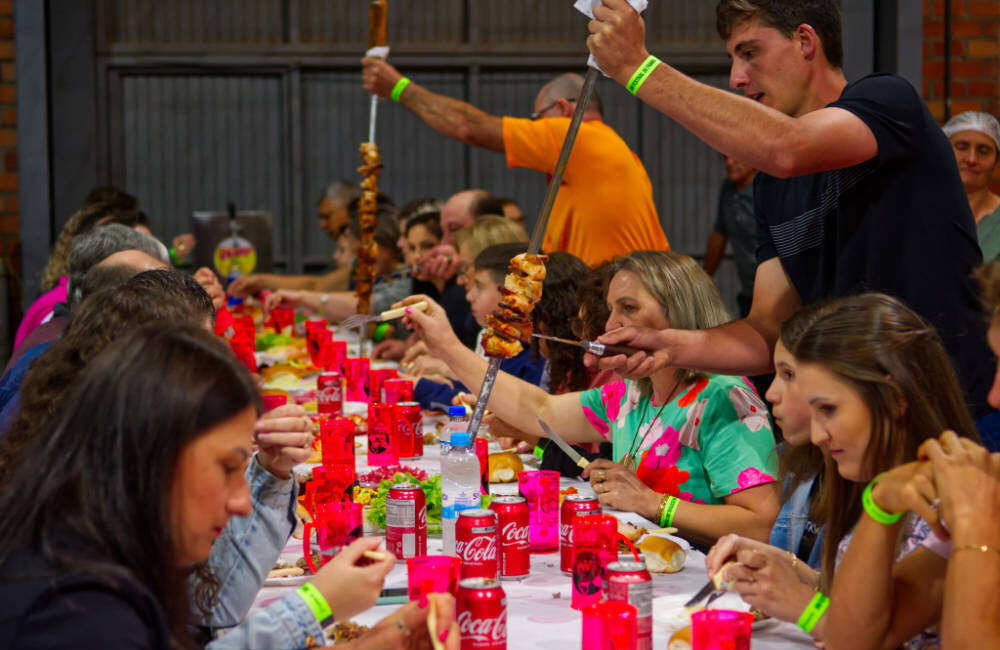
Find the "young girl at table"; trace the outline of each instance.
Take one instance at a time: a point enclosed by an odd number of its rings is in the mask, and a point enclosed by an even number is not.
[[[810,405],[812,416],[811,442],[826,451],[821,500],[825,536],[820,573],[812,574],[787,554],[746,542],[722,544],[709,555],[707,569],[711,575],[734,555],[740,564],[725,569],[725,577],[748,602],[776,618],[796,622],[828,647],[864,647],[836,642],[836,635],[852,633],[823,616],[835,577],[838,584],[843,580],[841,560],[856,531],[863,531],[873,511],[863,495],[866,485],[882,472],[916,458],[917,447],[950,425],[970,440],[978,440],[974,425],[964,404],[955,373],[935,331],[898,300],[881,294],[866,294],[806,308],[810,322],[790,350],[795,358],[797,390]],[[912,553],[929,534],[927,522],[910,515],[894,533],[892,548],[887,550],[891,565]],[[908,648],[934,647],[937,642],[916,627],[886,647],[896,647],[905,642]],[[867,579],[854,585],[858,590],[868,590]],[[934,378],[933,391],[927,385],[927,378]]]
[[[206,560],[216,539],[231,517],[250,514],[249,490],[242,470],[252,458],[252,439],[260,401],[253,381],[220,340],[203,330],[184,326],[147,328],[130,333],[86,366],[56,415],[39,426],[43,434],[32,439],[0,500],[0,520],[18,523],[0,528],[0,648],[188,648],[196,645],[189,628],[193,608],[189,580],[196,584],[194,603],[205,604],[218,584],[195,569]],[[361,539],[332,561],[310,585],[268,606],[209,648],[301,648],[323,640],[321,622],[344,620],[375,603],[384,575],[394,566],[394,556],[363,567],[362,552],[378,545]],[[427,603],[411,603],[372,630],[353,647],[406,647],[415,639],[426,639]],[[452,649],[459,646],[450,598],[439,599],[440,624]]]
[[[560,435],[571,442],[612,442],[615,461],[594,460],[585,474],[604,505],[639,514],[655,522],[678,527],[683,535],[702,543],[712,543],[720,536],[733,531],[766,540],[779,508],[776,462],[772,452],[774,440],[766,407],[743,378],[701,374],[687,369],[669,368],[640,381],[623,380],[586,391],[553,395],[504,373],[499,374],[488,406],[495,414],[529,434],[545,437],[536,417],[540,417]],[[605,300],[610,310],[607,330],[630,324],[652,327],[711,328],[729,320],[716,288],[701,268],[689,257],[670,252],[638,251],[615,261]],[[463,382],[476,388],[482,382],[487,362],[456,347],[440,308],[433,306],[426,314],[414,310],[407,316],[432,351],[445,359]]]

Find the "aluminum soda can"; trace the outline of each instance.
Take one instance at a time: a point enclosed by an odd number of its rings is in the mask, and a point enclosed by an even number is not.
[[[500,582],[486,578],[469,578],[460,580],[456,605],[457,620],[461,636],[461,650],[507,650],[507,618],[506,595]]]
[[[456,555],[461,559],[460,578],[482,577],[496,580],[499,576],[499,558],[497,520],[497,513],[492,510],[478,509],[464,509],[459,514],[456,525]]]
[[[421,487],[412,483],[405,482],[393,485],[386,496],[386,548],[400,559],[406,559],[427,554],[427,520],[425,495]]]
[[[567,575],[572,574],[573,565],[572,522],[580,514],[601,514],[602,510],[598,498],[592,495],[572,494],[565,497],[560,510],[560,570]]]
[[[387,379],[382,383],[382,387],[385,403],[391,403],[409,402],[413,401],[413,395],[414,385],[412,381],[407,379],[394,378]]]
[[[397,421],[397,454],[399,458],[404,459],[418,458],[423,456],[423,440],[422,411],[419,403],[410,401],[396,403]]]
[[[652,582],[651,577],[643,562],[619,561],[608,564],[605,570],[603,588],[605,600],[626,602],[636,607],[637,617],[637,650],[652,650]]]
[[[515,496],[494,496],[489,508],[497,513],[499,536],[500,568],[500,579],[504,580],[524,578],[530,574],[529,515],[525,497]]]
[[[334,371],[326,371],[319,374],[317,378],[317,413],[328,416],[341,416],[343,411],[343,390],[342,375]]]

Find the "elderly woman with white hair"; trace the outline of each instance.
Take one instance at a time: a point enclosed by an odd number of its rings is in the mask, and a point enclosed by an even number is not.
[[[985,263],[1000,257],[1000,196],[990,190],[989,182],[1000,159],[1000,123],[991,115],[983,112],[969,111],[958,114],[945,124],[944,131],[952,144],[956,157],[960,174],[976,222],[978,239]]]

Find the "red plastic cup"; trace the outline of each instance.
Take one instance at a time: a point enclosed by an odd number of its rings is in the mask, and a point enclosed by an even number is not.
[[[369,388],[370,372],[370,359],[365,357],[346,358],[344,375],[345,383],[345,401],[351,401],[369,403],[373,401],[378,402],[378,399],[373,399]]]
[[[529,511],[529,532],[530,548],[532,552],[548,552],[557,550],[559,546],[559,488],[560,472],[551,470],[536,470],[518,473],[519,492],[527,500]]]
[[[258,372],[254,350],[254,343],[252,339],[234,336],[230,341],[230,345],[236,358],[246,367],[249,372],[254,373]]]
[[[262,396],[262,406],[264,412],[268,412],[286,404],[288,400],[288,396],[283,394],[266,394]]]
[[[610,514],[578,515],[572,523],[573,554],[571,607],[578,610],[602,600],[604,571],[608,563],[613,562],[617,559],[617,520]]]
[[[310,533],[315,530],[321,561],[320,566],[324,565],[344,547],[362,535],[361,522],[362,504],[349,501],[322,503],[316,505],[316,517],[314,521],[305,523],[303,533],[303,554],[311,572],[316,573],[319,569],[312,560]]]
[[[325,418],[320,421],[320,434],[323,466],[339,462],[355,463],[354,442],[354,437],[356,430],[355,422],[347,418]]]
[[[392,368],[378,368],[370,370],[370,380],[369,384],[371,400],[374,402],[388,402],[383,399],[382,388],[385,381],[392,379],[398,378],[398,373],[396,369]]]
[[[271,319],[278,334],[283,333],[285,328],[294,326],[295,314],[293,308],[286,308],[276,307],[271,310]]]
[[[751,642],[753,617],[751,613],[739,611],[709,609],[696,612],[691,615],[692,625],[692,650],[750,650]]]
[[[445,555],[421,555],[406,560],[408,576],[408,594],[409,600],[419,600],[422,596],[432,593],[449,593],[457,597],[461,559],[455,556]]]
[[[346,341],[337,341],[330,339],[320,341],[320,367],[326,371],[334,371],[339,373],[343,376],[344,373],[345,361],[347,357]]]
[[[584,607],[582,621],[582,650],[637,650],[637,611],[633,605],[619,601],[605,601]]]
[[[474,450],[480,465],[480,477],[482,494],[486,495],[490,494],[490,488],[488,466],[488,458],[489,454],[488,445],[488,441],[486,438],[476,437],[474,443]]]

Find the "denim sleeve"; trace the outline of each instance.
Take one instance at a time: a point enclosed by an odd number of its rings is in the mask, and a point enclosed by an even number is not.
[[[259,650],[281,648],[286,649],[303,648],[326,644],[322,629],[304,600],[296,593],[292,593],[256,612],[240,625],[206,646],[206,650]]]
[[[267,575],[278,558],[295,525],[296,490],[294,477],[284,480],[276,478],[266,471],[255,456],[246,471],[253,507],[249,517],[232,517],[223,533],[213,545],[208,562],[220,583],[219,601],[210,613],[201,623],[212,628],[227,627],[240,623],[249,610]]]

